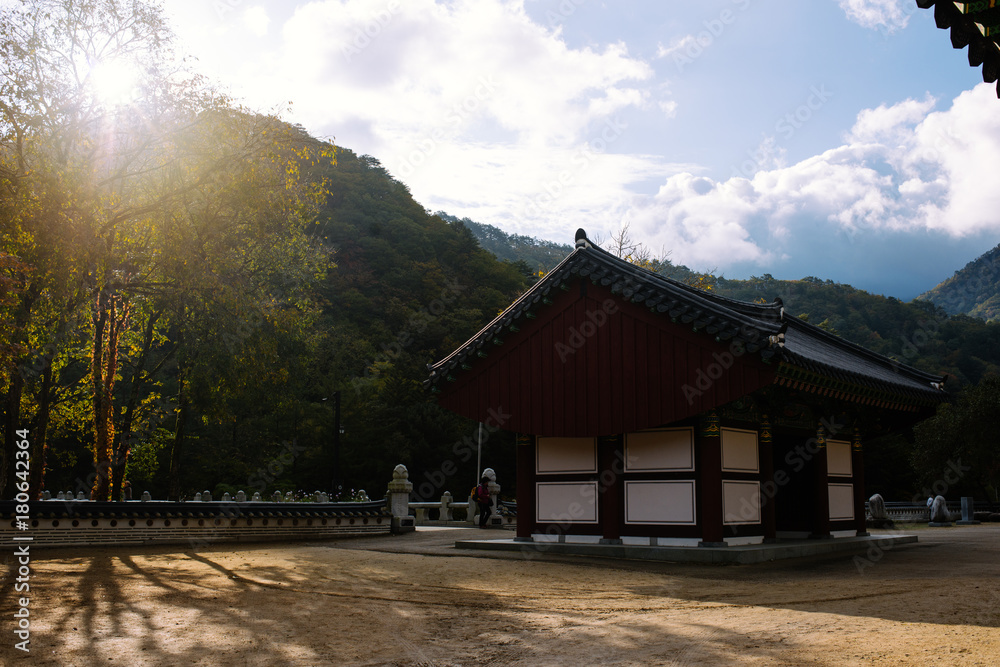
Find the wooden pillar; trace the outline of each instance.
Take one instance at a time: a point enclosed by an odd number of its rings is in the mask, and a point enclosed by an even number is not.
[[[831,538],[830,526],[828,461],[824,427],[820,425],[817,429],[813,448],[816,452],[813,458],[814,504],[813,531],[809,538]]]
[[[536,436],[519,434],[516,440],[516,464],[517,474],[516,485],[517,515],[516,534],[515,541],[532,541],[532,534],[535,530],[536,502],[535,496],[536,486]]]
[[[854,428],[852,440],[852,462],[855,528],[857,536],[869,536],[870,534],[867,530],[865,505],[866,500],[862,442],[859,428]]]
[[[726,546],[723,537],[722,468],[721,437],[719,419],[716,413],[711,412],[702,419],[697,438],[698,460],[697,466],[699,511],[702,537],[699,546],[713,547]]]
[[[758,441],[760,478],[761,486],[760,494],[761,504],[761,520],[764,543],[776,542],[776,497],[778,489],[774,479],[773,447],[771,425],[765,414],[759,428]]]
[[[598,514],[602,528],[601,544],[621,544],[622,484],[621,477],[623,470],[621,463],[624,459],[621,436],[598,437],[598,460],[599,464],[598,485],[599,494],[598,498],[599,506]]]

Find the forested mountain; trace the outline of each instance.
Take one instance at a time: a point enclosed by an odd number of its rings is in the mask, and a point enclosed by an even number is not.
[[[1000,325],[963,315],[950,316],[942,309],[927,301],[915,300],[907,303],[892,297],[885,297],[831,281],[810,276],[796,281],[778,280],[767,274],[745,280],[716,279],[714,287],[720,294],[743,300],[771,300],[781,298],[788,314],[802,317],[847,339],[906,364],[931,372],[951,375],[945,387],[954,392],[964,385],[978,383],[984,375],[1000,372]]]
[[[1000,320],[1000,245],[994,248],[968,264],[952,276],[919,297],[932,302],[950,314],[964,314],[990,321]]]
[[[908,303],[816,277],[806,277],[799,280],[778,280],[769,274],[744,280],[729,279],[695,272],[666,258],[646,258],[643,263],[649,268],[677,280],[712,290],[724,296],[747,301],[770,301],[781,297],[788,314],[802,317],[847,339],[922,370],[950,375],[949,390],[956,391],[961,387],[977,383],[986,375],[1000,372],[1000,324],[987,323],[977,317],[986,307],[1000,299],[994,291],[1000,276],[1000,251],[999,247],[980,258],[935,289],[939,289],[962,277],[961,285],[967,294],[973,285],[983,299],[971,317],[959,311],[951,312],[927,300],[915,300]],[[494,227],[463,219],[463,223],[474,231],[485,249],[502,248],[505,257],[514,260],[537,257],[538,251],[570,253],[571,246],[555,246],[527,237],[511,237]],[[641,241],[626,240],[631,246],[641,246]],[[558,263],[565,255],[556,255],[551,262]],[[607,246],[614,245],[615,239],[610,239]],[[960,294],[957,286],[951,293]]]
[[[471,231],[482,247],[492,253],[499,259],[514,262],[523,261],[530,272],[535,273],[540,271],[547,272],[553,268],[572,251],[573,247],[568,244],[561,244],[523,235],[509,234],[492,225],[476,222],[468,218],[459,219],[439,210],[436,215],[453,224],[461,223]],[[568,230],[567,235],[576,231]]]

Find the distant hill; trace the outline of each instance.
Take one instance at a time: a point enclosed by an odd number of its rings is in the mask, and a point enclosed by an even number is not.
[[[516,234],[509,234],[494,226],[476,222],[468,218],[458,218],[439,210],[435,215],[452,224],[460,223],[469,229],[478,240],[482,248],[490,252],[499,259],[514,263],[522,260],[531,272],[536,273],[540,270],[548,272],[573,251],[573,246]]]
[[[684,283],[708,289],[723,296],[746,301],[770,301],[780,297],[788,314],[803,318],[844,338],[902,362],[932,372],[955,376],[948,389],[976,383],[985,375],[1000,372],[1000,323],[985,324],[985,312],[1000,314],[1000,299],[994,291],[998,282],[993,276],[1000,274],[1000,250],[999,246],[934,289],[939,290],[968,273],[972,275],[951,290],[953,294],[970,293],[975,286],[982,298],[976,304],[967,298],[970,307],[975,307],[974,317],[967,316],[960,307],[949,310],[934,298],[925,297],[906,303],[895,298],[872,294],[845,284],[810,276],[797,280],[779,280],[767,273],[744,280],[732,279],[695,272],[666,258],[649,260],[648,268]],[[496,227],[438,212],[438,216],[451,224],[464,226],[478,239],[481,246],[503,260],[513,263],[524,262],[533,271],[550,269],[572,251],[572,247],[521,235],[511,235]]]
[[[949,278],[917,298],[929,301],[940,307],[950,315],[964,314],[990,321],[997,321],[1000,317],[1000,245],[994,248],[968,264]]]

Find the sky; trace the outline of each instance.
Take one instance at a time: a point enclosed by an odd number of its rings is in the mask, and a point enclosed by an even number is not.
[[[165,0],[164,8],[178,37],[178,50],[196,57],[198,68],[252,109],[274,112],[355,153],[372,155],[427,208],[544,239],[571,244],[579,226],[593,239],[605,239],[626,225],[632,238],[677,264],[731,278],[770,275],[783,280],[814,276],[909,301],[1000,243],[1000,188],[983,181],[986,174],[1000,174],[1000,99],[967,57],[913,0],[615,0]]]

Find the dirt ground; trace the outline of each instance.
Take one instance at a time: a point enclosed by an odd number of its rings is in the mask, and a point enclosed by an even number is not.
[[[483,537],[474,529],[422,529],[415,534],[284,545],[220,546],[195,552],[171,547],[37,551],[32,554],[30,656],[13,649],[15,595],[9,570],[0,584],[0,654],[3,664],[74,665],[733,665],[1000,665],[1000,524],[974,527],[916,528],[920,543],[871,553],[869,558],[841,557],[734,566],[715,566],[471,552],[454,549],[454,540]]]

